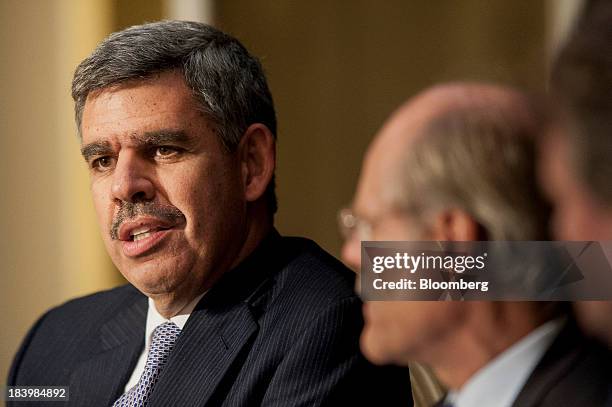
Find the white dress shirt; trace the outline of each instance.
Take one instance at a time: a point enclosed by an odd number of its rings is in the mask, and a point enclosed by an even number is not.
[[[512,405],[531,373],[554,340],[560,331],[565,322],[564,317],[545,323],[503,352],[482,368],[466,382],[460,390],[449,392],[445,401],[456,407],[507,407]]]
[[[137,384],[144,370],[148,351],[151,345],[152,335],[153,331],[160,325],[167,322],[173,322],[182,330],[188,319],[191,313],[197,304],[204,295],[205,293],[197,297],[183,308],[177,315],[168,319],[164,318],[157,310],[152,299],[148,298],[148,308],[145,335],[145,346],[139,357],[138,361],[134,370],[123,391],[126,392]]]

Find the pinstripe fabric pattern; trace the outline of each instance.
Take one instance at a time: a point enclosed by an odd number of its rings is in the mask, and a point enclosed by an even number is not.
[[[149,398],[151,406],[278,406],[367,405],[371,401],[390,406],[412,406],[407,369],[373,367],[359,354],[359,336],[362,325],[361,304],[353,291],[354,274],[310,241],[297,238],[282,238],[274,232],[246,261],[223,277],[198,304],[185,325]],[[46,314],[31,331],[14,362],[9,381],[15,384],[70,384],[71,401],[62,405],[108,406],[120,396],[144,343],[146,299],[130,285],[70,302]],[[49,366],[50,374],[34,368],[41,365]],[[66,349],[65,340],[73,346]]]

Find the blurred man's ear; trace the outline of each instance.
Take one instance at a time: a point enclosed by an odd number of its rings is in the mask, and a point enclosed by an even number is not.
[[[260,123],[256,123],[248,127],[238,147],[238,151],[241,162],[241,167],[246,201],[252,202],[262,197],[273,176],[275,167],[275,142],[272,134],[268,127]]]
[[[449,241],[466,241],[479,240],[481,227],[470,214],[460,209],[451,208],[442,211],[435,215],[431,223],[430,231],[432,235],[432,240]]]

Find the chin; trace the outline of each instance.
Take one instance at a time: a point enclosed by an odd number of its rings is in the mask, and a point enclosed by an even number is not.
[[[165,293],[174,291],[174,287],[178,285],[182,273],[175,268],[165,266],[158,264],[152,264],[147,263],[139,265],[127,267],[120,271],[126,279],[140,291],[146,295],[151,294]]]
[[[365,327],[360,338],[360,347],[363,354],[370,362],[376,365],[385,365],[394,363],[393,355],[389,352],[389,348],[384,343],[384,338],[374,333]]]

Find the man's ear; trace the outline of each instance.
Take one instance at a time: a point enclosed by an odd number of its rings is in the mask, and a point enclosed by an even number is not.
[[[264,193],[273,176],[275,168],[275,142],[274,137],[268,127],[260,123],[255,123],[248,127],[243,136],[238,147],[244,189],[247,202],[253,202],[260,198]]]
[[[431,225],[432,240],[447,241],[468,241],[479,240],[481,228],[477,221],[469,214],[462,209],[450,208],[437,213],[432,220]]]

